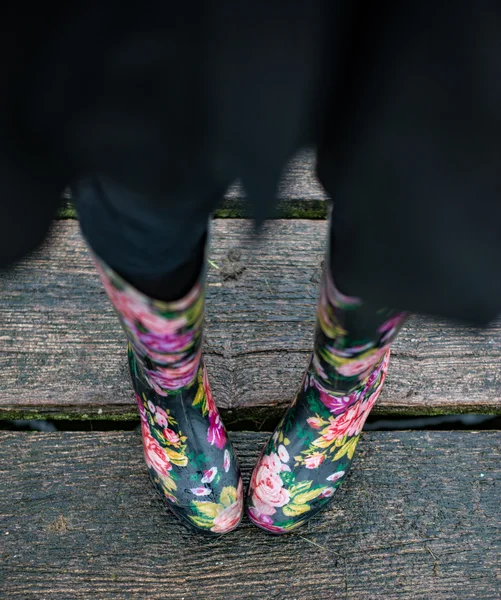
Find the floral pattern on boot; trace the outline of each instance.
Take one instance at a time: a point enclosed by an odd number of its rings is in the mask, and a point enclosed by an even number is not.
[[[385,318],[372,339],[356,340],[351,338],[343,323],[346,311],[356,310],[360,303],[357,299],[342,295],[335,287],[329,274],[324,273],[317,313],[317,324],[313,356],[303,379],[300,391],[264,448],[253,472],[248,492],[247,509],[249,517],[257,526],[271,533],[280,534],[294,530],[332,503],[335,491],[344,481],[349,471],[362,428],[382,389],[389,362],[389,347],[405,319],[407,314],[387,311],[381,313]]]
[[[140,416],[144,454],[151,479],[169,508],[183,523],[200,532],[215,535],[226,533],[238,527],[243,511],[243,486],[237,459],[213,398],[206,368],[201,357],[202,333],[204,306],[204,286],[199,282],[183,300],[166,303],[150,299],[136,290],[105,265],[96,259],[97,267],[106,291],[116,310],[129,341],[128,354],[130,370]]]

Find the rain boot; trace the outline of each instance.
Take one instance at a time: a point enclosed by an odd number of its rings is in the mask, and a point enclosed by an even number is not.
[[[382,389],[389,362],[390,345],[406,318],[406,313],[385,310],[377,312],[374,329],[363,337],[351,334],[346,324],[355,322],[362,303],[356,298],[345,296],[335,287],[328,264],[324,271],[318,304],[313,356],[303,378],[299,392],[262,451],[252,475],[247,497],[247,510],[249,517],[254,524],[270,533],[281,534],[295,530],[333,502],[335,491],[341,486],[349,471],[362,428]]]
[[[182,522],[194,530],[212,535],[228,533],[238,526],[243,513],[243,486],[237,459],[213,398],[206,369],[202,357],[202,337],[204,313],[205,279],[204,273],[185,297],[173,302],[158,301],[148,297],[128,283],[99,259],[94,259],[106,291],[117,313],[128,340],[128,360],[140,416],[145,461],[154,485],[169,508]]]

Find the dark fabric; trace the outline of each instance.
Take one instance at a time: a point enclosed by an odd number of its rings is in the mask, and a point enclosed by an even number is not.
[[[224,188],[217,188],[210,182],[200,188],[197,194],[181,197],[177,203],[168,198],[163,205],[159,205],[149,196],[133,191],[105,177],[94,177],[79,181],[73,188],[73,196],[83,234],[93,251],[113,269],[129,281],[156,280],[182,266],[193,256],[200,254],[207,231],[209,217],[224,192]]]
[[[155,276],[151,275],[137,275],[117,272],[134,287],[150,298],[165,302],[170,302],[178,300],[186,296],[193,287],[200,276],[204,265],[205,252],[204,237],[200,243],[194,254],[189,257],[179,266],[171,270],[166,270],[160,275]]]
[[[321,181],[335,200],[335,247],[332,263],[336,282],[345,293],[357,295],[373,305],[457,317],[484,325],[501,311],[501,44],[501,3],[493,1],[447,3],[439,2],[393,2],[382,5],[354,3],[353,26],[340,42],[349,58],[337,82],[339,110],[329,110],[318,168]]]
[[[0,42],[3,57],[0,96],[0,186],[4,205],[0,229],[0,263],[6,265],[35,246],[43,236],[57,204],[56,194],[71,180],[100,175],[146,198],[160,211],[178,211],[187,221],[205,212],[206,188],[218,190],[240,177],[258,220],[271,213],[277,180],[287,159],[301,146],[310,143],[319,148],[319,176],[335,202],[336,242],[334,274],[341,289],[374,305],[465,318],[483,325],[501,311],[501,237],[499,233],[501,181],[501,5],[497,0],[372,3],[361,1],[296,0],[248,3],[221,1],[127,3],[107,1],[45,6],[43,15],[34,17],[20,5],[7,7]]]
[[[200,275],[204,262],[209,217],[224,190],[211,190],[210,186],[200,190],[199,195],[176,204],[166,203],[164,208],[151,205],[151,198],[134,192],[104,177],[95,177],[78,181],[73,188],[73,197],[83,235],[95,254],[129,283],[151,298],[168,302],[182,298],[190,291]]]

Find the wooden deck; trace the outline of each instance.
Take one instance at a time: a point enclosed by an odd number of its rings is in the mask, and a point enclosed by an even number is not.
[[[0,413],[5,418],[45,417],[74,418],[137,418],[128,378],[123,334],[106,298],[74,220],[56,221],[48,246],[1,279],[0,324],[2,384],[0,391]],[[243,220],[221,219],[215,221],[211,261],[220,268],[210,267],[209,274],[206,355],[216,397],[227,419],[261,422],[264,415],[280,414],[293,398],[311,350],[315,308],[326,227],[325,220],[277,220],[270,223],[274,235],[258,243],[243,231]],[[414,317],[394,344],[390,376],[376,410],[391,414],[501,413],[501,322],[484,331],[458,327],[448,322]]]
[[[410,432],[365,434],[352,476],[339,491],[335,508],[313,521],[310,527],[284,537],[271,537],[245,521],[237,531],[214,541],[188,533],[165,509],[152,488],[142,460],[139,433],[45,434],[4,433],[0,437],[1,578],[6,599],[33,599],[68,600],[145,598],[181,600],[257,599],[403,599],[499,598],[501,587],[501,534],[499,520],[499,489],[501,485],[501,440],[498,433],[445,432],[416,433]],[[233,435],[247,479],[266,434],[241,433]]]
[[[501,431],[415,431],[363,434],[353,472],[339,492],[333,509],[315,519],[307,528],[284,537],[272,537],[244,522],[236,532],[212,541],[188,533],[163,507],[149,482],[141,453],[139,433],[119,431],[124,420],[137,420],[128,378],[123,336],[92,265],[70,206],[60,216],[45,247],[0,278],[0,417],[116,421],[116,432],[33,433],[0,431],[0,598],[13,599],[240,599],[289,600],[401,598],[438,599],[501,599]],[[231,429],[253,428],[251,432],[232,432],[247,478],[267,433],[258,432],[264,422],[278,418],[295,394],[311,350],[315,308],[326,229],[326,200],[312,173],[312,156],[304,153],[293,163],[281,189],[280,218],[269,223],[270,235],[256,243],[242,218],[216,218],[209,271],[206,355],[215,396]],[[453,413],[501,414],[501,321],[482,331],[421,317],[411,319],[394,345],[388,382],[375,410],[384,415],[429,415]],[[243,217],[240,189],[231,189],[218,216]]]

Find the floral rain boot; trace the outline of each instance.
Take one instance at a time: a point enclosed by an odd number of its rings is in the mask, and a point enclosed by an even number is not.
[[[201,356],[202,334],[204,311],[204,286],[203,277],[182,300],[171,302],[162,302],[151,299],[135,289],[100,261],[96,259],[96,265],[107,293],[118,315],[129,342],[128,351],[129,365],[141,419],[142,436],[145,460],[153,483],[170,509],[183,523],[200,532],[217,535],[229,532],[238,527],[243,511],[243,486],[237,459],[213,399],[206,369]]]
[[[389,311],[378,313],[377,320],[380,324],[371,339],[353,339],[344,326],[348,312],[351,319],[361,303],[358,299],[345,296],[336,289],[327,266],[324,272],[318,305],[314,352],[297,396],[265,446],[253,472],[248,492],[247,509],[249,517],[257,526],[271,533],[282,534],[297,528],[332,503],[335,490],[342,484],[350,468],[362,428],[381,391],[388,366],[390,345],[405,320],[406,314]]]

